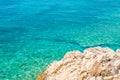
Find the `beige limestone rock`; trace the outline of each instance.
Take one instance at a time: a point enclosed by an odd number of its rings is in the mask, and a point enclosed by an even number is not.
[[[96,80],[103,80],[102,76],[98,76],[97,75]]]
[[[117,49],[116,52],[119,53],[120,53],[120,49]]]
[[[63,59],[59,61],[55,61],[48,66],[45,72],[44,72],[38,76],[37,80],[120,80],[120,49],[119,49],[115,52],[112,50],[108,48],[95,47],[93,48],[89,48],[85,50],[84,51],[83,53],[78,51],[74,51],[66,53],[66,54],[63,58]]]

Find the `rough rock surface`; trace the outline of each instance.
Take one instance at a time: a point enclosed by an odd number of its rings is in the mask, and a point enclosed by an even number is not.
[[[89,48],[83,51],[85,52],[82,53],[78,51],[75,51],[69,52],[65,55],[63,59],[59,61],[55,61],[48,66],[45,72],[41,73],[37,78],[37,80],[120,80],[120,49],[119,49],[115,52],[112,50],[108,48],[94,47],[96,48]]]

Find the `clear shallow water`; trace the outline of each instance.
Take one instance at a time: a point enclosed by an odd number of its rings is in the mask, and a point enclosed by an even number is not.
[[[117,1],[111,0],[65,0],[34,0],[36,1],[30,0],[9,0],[3,1],[5,0],[0,0],[0,79],[3,80],[35,80],[36,76],[41,72],[45,70],[45,68],[48,64],[54,60],[58,60],[62,58],[64,54],[68,51],[74,50],[78,50],[82,51],[86,48],[92,47],[96,46],[109,47],[115,50],[120,47],[120,0],[115,0]]]

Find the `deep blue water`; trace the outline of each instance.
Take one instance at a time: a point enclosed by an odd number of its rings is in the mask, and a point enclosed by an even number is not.
[[[62,58],[67,51],[75,50],[79,50],[82,51],[87,48],[96,46],[109,47],[115,50],[120,47],[120,0],[0,0],[0,80],[35,80],[36,76],[41,72],[44,71],[47,65],[54,60],[58,60]]]

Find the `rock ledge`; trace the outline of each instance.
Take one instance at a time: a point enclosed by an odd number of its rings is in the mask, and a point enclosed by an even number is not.
[[[95,47],[93,48],[89,48],[87,49],[82,53],[78,51],[74,51],[66,53],[66,54],[63,59],[59,61],[55,61],[48,66],[45,72],[41,73],[37,78],[36,80],[120,80],[120,49],[119,49],[115,52],[112,50],[108,48]]]

